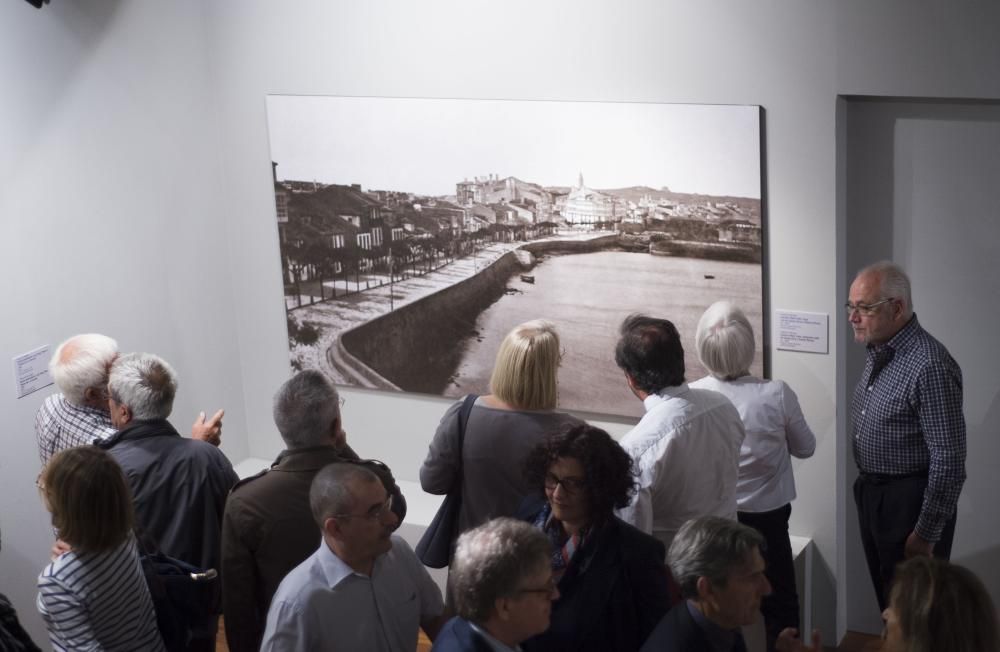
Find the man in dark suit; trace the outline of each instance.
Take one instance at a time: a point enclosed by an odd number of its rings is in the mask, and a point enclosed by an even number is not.
[[[760,550],[764,538],[756,531],[733,520],[716,517],[704,517],[686,522],[678,532],[667,553],[668,564],[685,600],[671,609],[656,627],[642,648],[642,652],[747,652],[740,628],[754,623],[758,616],[761,599],[772,591],[764,572],[765,566]]]
[[[432,652],[515,652],[521,642],[546,630],[549,625],[552,601],[559,597],[550,562],[551,546],[547,538],[541,531],[527,523],[508,518],[498,518],[463,534],[458,539],[449,579],[450,587],[458,615],[447,622],[435,639]]]

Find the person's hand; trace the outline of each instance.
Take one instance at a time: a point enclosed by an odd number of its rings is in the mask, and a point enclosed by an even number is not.
[[[63,554],[72,550],[71,545],[60,539],[57,538],[51,549],[51,560],[54,561]]]
[[[822,652],[821,640],[819,630],[815,629],[812,632],[812,646],[806,646],[798,636],[798,630],[795,628],[786,628],[780,632],[775,644],[775,649],[779,652]]]
[[[191,438],[209,443],[215,446],[219,446],[221,442],[222,418],[224,415],[224,410],[220,409],[207,421],[205,411],[200,412],[193,425],[191,431]]]
[[[934,543],[926,541],[914,531],[907,537],[904,548],[904,557],[907,559],[917,556],[923,556],[930,557],[933,551]]]

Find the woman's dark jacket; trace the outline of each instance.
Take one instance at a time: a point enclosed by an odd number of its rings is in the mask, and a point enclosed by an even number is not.
[[[558,585],[560,596],[553,604],[550,628],[544,633],[525,641],[522,645],[524,652],[636,652],[669,608],[668,581],[664,563],[665,549],[661,542],[611,515],[606,522],[593,531],[573,557]],[[544,497],[536,496],[525,500],[518,512],[518,517],[531,523],[545,506]]]

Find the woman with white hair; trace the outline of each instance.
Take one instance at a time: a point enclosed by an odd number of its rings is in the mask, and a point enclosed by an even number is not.
[[[720,392],[729,398],[738,410],[746,430],[746,437],[741,448],[737,493],[738,521],[756,529],[764,535],[767,544],[764,552],[768,576],[774,592],[762,602],[769,651],[773,649],[779,633],[787,627],[799,628],[799,608],[788,528],[792,500],[796,495],[790,457],[809,458],[815,450],[815,437],[804,418],[795,392],[781,380],[768,380],[752,376],[749,371],[755,352],[754,331],[742,310],[727,301],[719,301],[709,307],[699,321],[696,336],[698,358],[711,375],[690,384],[690,386]]]
[[[478,397],[467,413],[464,433],[461,424],[464,400],[457,402],[444,414],[420,471],[420,482],[424,491],[439,495],[449,493],[460,485],[461,503],[457,534],[497,517],[514,515],[523,499],[534,489],[523,476],[522,468],[529,451],[549,433],[566,425],[584,423],[573,416],[555,411],[557,400],[557,374],[561,357],[560,341],[553,323],[543,320],[533,320],[516,326],[506,336],[499,349],[490,381],[491,393]]]

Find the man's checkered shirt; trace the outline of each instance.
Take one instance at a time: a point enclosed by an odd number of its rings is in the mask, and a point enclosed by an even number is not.
[[[104,439],[116,432],[108,413],[92,408],[71,404],[62,393],[50,395],[46,398],[36,415],[35,428],[41,462],[44,466],[55,452],[68,448],[93,443],[95,439]]]
[[[898,475],[928,474],[928,483],[915,531],[924,540],[937,542],[946,522],[954,514],[961,489],[965,479],[966,429],[962,408],[963,395],[961,370],[942,344],[921,328],[915,315],[885,346],[868,346],[865,370],[856,388],[852,405],[852,418],[854,426],[853,447],[855,459],[862,473]],[[878,356],[887,348],[891,349],[889,362],[871,379]]]

